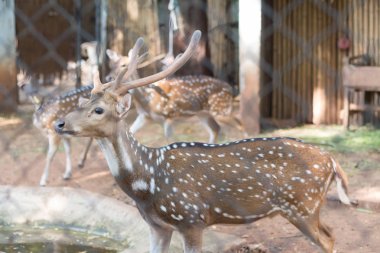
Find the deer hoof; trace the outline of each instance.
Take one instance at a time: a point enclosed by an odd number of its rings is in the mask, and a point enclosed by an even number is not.
[[[84,167],[84,163],[79,163],[78,166],[79,169],[82,169]]]
[[[45,187],[46,185],[46,181],[40,181],[40,184],[38,184],[42,187]]]
[[[64,174],[63,177],[64,180],[69,180],[71,177],[72,176],[71,173],[66,173],[68,174]]]

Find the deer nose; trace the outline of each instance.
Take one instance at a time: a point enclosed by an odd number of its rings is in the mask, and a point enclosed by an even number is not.
[[[57,133],[62,132],[63,129],[65,125],[65,121],[61,119],[59,119],[55,124],[55,129]]]

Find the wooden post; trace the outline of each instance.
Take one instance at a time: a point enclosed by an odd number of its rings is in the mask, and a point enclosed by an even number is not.
[[[17,108],[18,95],[16,81],[16,67],[15,63],[16,55],[16,45],[15,28],[14,5],[14,0],[0,0],[0,69],[0,113],[8,113],[15,112]]]
[[[241,96],[240,103],[240,116],[242,123],[248,134],[254,135],[260,133],[260,67],[260,41],[262,24],[261,23],[261,0],[239,0],[239,36],[240,40],[239,44],[240,64],[240,92]]]

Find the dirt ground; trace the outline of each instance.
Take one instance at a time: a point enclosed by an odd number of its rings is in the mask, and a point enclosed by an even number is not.
[[[380,155],[374,152],[366,153],[359,150],[355,153],[333,153],[349,176],[351,196],[358,199],[360,204],[358,208],[352,208],[344,206],[333,200],[337,196],[334,183],[328,195],[328,200],[321,214],[322,220],[332,228],[336,239],[335,249],[339,252],[350,252],[371,253],[380,252],[380,203],[378,195],[373,198],[367,198],[369,194],[380,194],[380,171],[378,167],[380,163]],[[0,185],[29,186],[37,186],[45,163],[45,154],[47,146],[47,139],[31,124],[31,116],[33,108],[28,106],[21,108],[19,116],[8,119],[0,119],[0,162],[1,174]],[[57,153],[52,165],[48,183],[48,187],[60,187],[65,186],[84,189],[112,197],[131,204],[131,200],[118,188],[108,169],[103,156],[96,144],[92,146],[87,160],[83,169],[78,169],[77,163],[87,141],[78,138],[72,140],[73,160],[73,176],[71,180],[63,181],[62,176],[65,166],[65,155],[62,146]],[[264,219],[248,225],[230,226],[220,226],[209,228],[220,230],[238,235],[247,242],[238,246],[231,245],[235,252],[261,252],[253,248],[259,248],[265,252],[275,253],[284,252],[319,252],[317,247],[311,244],[295,227],[280,217]],[[175,127],[175,140],[207,141],[207,134],[195,120],[184,122]],[[151,124],[136,134],[137,139],[148,146],[158,146],[170,142],[163,137],[162,127],[157,124]],[[244,136],[232,126],[223,125],[223,141],[240,139]],[[267,135],[276,135],[275,131]],[[293,132],[289,131],[289,136]]]

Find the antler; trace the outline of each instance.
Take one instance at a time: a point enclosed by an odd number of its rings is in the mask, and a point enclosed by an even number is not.
[[[126,82],[124,83],[119,83],[115,84],[115,88],[119,84],[123,85],[114,92],[118,94],[122,95],[128,92],[129,90],[150,84],[162,79],[174,73],[188,61],[195,51],[200,40],[201,34],[200,30],[196,30],[193,34],[190,41],[189,45],[183,54],[178,55],[172,64],[168,66],[165,70],[150,76],[143,78]],[[123,69],[119,74],[117,80],[123,80]],[[132,69],[129,65],[127,69]]]
[[[138,53],[142,46],[143,46],[144,42],[143,38],[139,37],[141,38],[138,38],[131,52],[130,60],[128,66],[128,67],[123,68],[118,75],[115,80],[103,84],[100,79],[99,76],[99,72],[97,71],[95,72],[93,77],[94,87],[90,93],[95,94],[103,91],[109,88],[114,89],[116,89],[117,85],[121,83],[123,78],[127,78],[132,75],[133,72],[136,71],[139,60]]]

